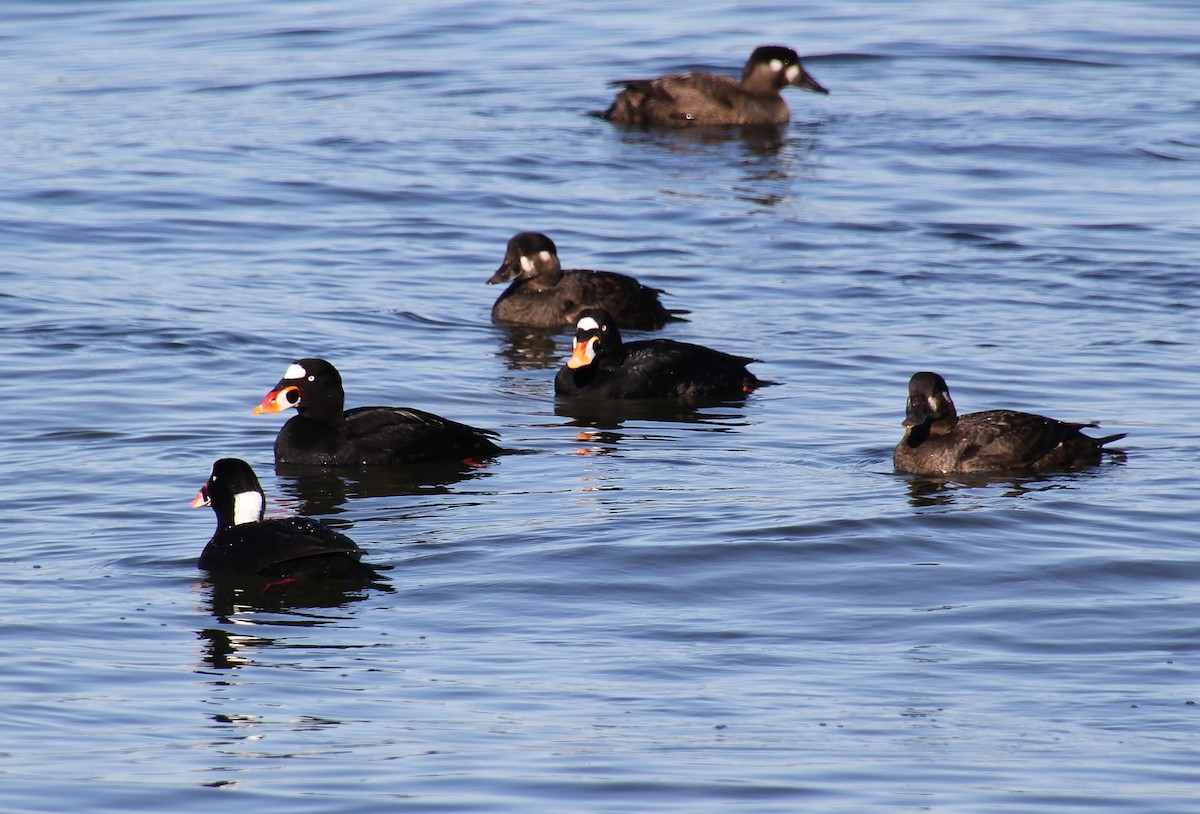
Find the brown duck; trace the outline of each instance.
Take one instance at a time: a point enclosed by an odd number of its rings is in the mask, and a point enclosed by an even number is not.
[[[610,107],[599,115],[603,118],[622,124],[692,127],[720,125],[780,125],[789,122],[789,110],[779,91],[785,87],[792,86],[828,96],[828,91],[807,73],[795,51],[784,46],[759,46],[752,54],[744,67],[740,81],[728,76],[697,72],[668,75],[651,79],[622,80],[611,84],[623,87]]]
[[[1080,430],[1085,427],[1097,427],[1095,423],[1069,423],[1038,415],[1008,410],[994,410],[958,415],[943,377],[933,372],[918,372],[910,378],[904,437],[893,451],[896,471],[915,474],[1034,472],[1075,469],[1098,463],[1105,445],[1125,437],[1124,433],[1097,438],[1084,435]]]
[[[562,269],[554,242],[543,233],[521,232],[509,240],[502,264],[488,281],[489,285],[513,280],[493,305],[492,316],[495,321],[516,325],[550,328],[575,325],[581,312],[589,308],[603,308],[628,328],[645,330],[661,328],[668,321],[681,320],[686,311],[666,309],[659,300],[660,289],[645,286],[630,276],[608,271]]]

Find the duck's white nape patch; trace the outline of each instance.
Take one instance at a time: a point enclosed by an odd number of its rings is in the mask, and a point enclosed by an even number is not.
[[[533,272],[534,268],[534,263],[532,258],[524,255],[520,256],[520,264],[524,273],[528,274]]]
[[[768,64],[771,70],[775,72],[780,71],[783,67],[783,62],[779,59],[771,59]]]
[[[236,494],[234,498],[234,524],[239,525],[249,523],[258,522],[262,517],[264,509],[264,499],[261,493],[254,491],[247,491]]]
[[[785,77],[789,83],[794,82],[800,74],[800,69],[798,65],[790,65],[785,72]]]
[[[283,378],[288,380],[297,379],[302,379],[308,376],[306,369],[302,366],[292,362],[285,371]]]
[[[584,331],[600,331],[600,324],[592,317],[582,317],[577,324],[577,330]]]

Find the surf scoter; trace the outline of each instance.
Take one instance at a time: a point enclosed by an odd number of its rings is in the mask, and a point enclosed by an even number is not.
[[[263,520],[265,497],[255,473],[245,461],[233,457],[215,461],[210,476],[190,505],[195,508],[211,505],[217,517],[216,531],[199,558],[198,567],[209,571],[269,576],[284,579],[328,578],[333,579],[360,579],[375,576],[376,569],[359,561],[364,552],[354,541],[317,520],[304,517],[294,517]]]
[[[893,453],[896,471],[915,474],[979,473],[984,472],[1034,472],[1077,468],[1098,463],[1105,445],[1125,437],[1124,433],[1097,438],[1084,435],[1080,430],[1085,427],[1098,427],[1097,423],[1069,423],[1038,415],[1008,410],[994,410],[958,415],[943,377],[933,372],[919,372],[911,376],[904,428],[905,434]]]
[[[668,75],[650,79],[626,80],[611,83],[624,88],[601,117],[622,124],[691,127],[719,125],[779,125],[787,123],[790,112],[779,91],[789,85],[828,96],[828,91],[806,72],[796,51],[782,46],[761,46],[755,49],[744,67],[740,81],[727,76],[696,72]]]
[[[630,276],[610,271],[562,270],[555,243],[543,233],[523,232],[515,235],[508,242],[503,262],[487,284],[513,281],[492,306],[492,318],[498,322],[535,327],[574,326],[581,311],[587,308],[601,307],[609,311],[628,328],[645,330],[661,328],[668,321],[681,319],[686,311],[668,310],[659,302],[660,289],[645,286]]]
[[[595,399],[643,399],[664,398],[685,401],[717,400],[741,397],[768,383],[758,379],[745,368],[756,359],[729,354],[698,345],[666,339],[655,339],[623,343],[618,327],[610,315],[602,309],[587,309],[580,314],[573,344],[573,354],[555,377],[555,393],[561,396]]]
[[[294,407],[298,413],[281,428],[274,445],[276,463],[329,466],[361,466],[394,465],[434,461],[472,460],[491,457],[502,451],[491,439],[497,435],[494,431],[479,429],[413,408],[371,406],[344,410],[344,393],[340,374],[332,364],[322,359],[307,358],[294,361],[286,370],[283,377],[253,410],[254,414],[279,412]]]

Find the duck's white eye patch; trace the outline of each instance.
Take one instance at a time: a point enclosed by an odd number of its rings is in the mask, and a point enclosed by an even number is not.
[[[549,262],[551,258],[551,254],[548,250],[543,250],[538,253],[538,258],[543,262]]]
[[[294,363],[287,368],[283,377],[285,379],[304,379],[308,374],[304,367],[298,364]]]
[[[600,325],[593,317],[584,317],[577,322],[577,329],[581,331],[596,331],[600,330]]]
[[[796,65],[791,65],[786,69],[785,76],[788,82],[794,82],[799,75],[801,69]]]
[[[768,64],[771,70],[776,72],[780,71],[783,67],[783,62],[779,59],[771,59]]]

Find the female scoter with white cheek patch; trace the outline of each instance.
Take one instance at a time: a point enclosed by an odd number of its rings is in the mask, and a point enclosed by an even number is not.
[[[1099,463],[1104,445],[1125,437],[1124,433],[1097,438],[1084,435],[1080,430],[1085,427],[1097,427],[1096,423],[1069,423],[1039,415],[1009,410],[992,410],[958,415],[944,378],[934,372],[918,372],[911,377],[904,425],[906,434],[894,450],[894,466],[898,472],[917,474],[1033,472],[1072,469]]]
[[[690,402],[739,398],[760,387],[772,383],[758,379],[745,368],[756,359],[729,354],[698,345],[661,338],[623,343],[619,330],[608,313],[600,309],[588,309],[581,314],[576,327],[572,356],[555,377],[555,393],[560,396],[594,399],[671,399]]]
[[[790,110],[779,92],[783,87],[792,86],[827,96],[829,92],[806,72],[796,51],[782,46],[762,46],[755,49],[744,67],[740,82],[731,77],[697,72],[669,75],[651,79],[627,80],[612,83],[625,86],[601,117],[622,124],[688,127],[723,125],[757,126],[787,124]]]
[[[359,561],[364,552],[348,537],[311,518],[295,517],[263,520],[265,498],[257,477],[250,466],[240,459],[227,458],[215,461],[209,478],[192,502],[192,507],[212,506],[217,518],[216,531],[200,556],[198,566],[208,571],[269,576],[282,579],[368,579],[376,575],[376,569]]]
[[[254,414],[279,412],[294,407],[298,413],[281,428],[274,445],[276,463],[329,466],[365,466],[410,464],[431,461],[471,461],[494,456],[502,451],[492,440],[496,433],[449,420],[434,414],[411,408],[372,406],[344,410],[344,393],[341,376],[332,364],[322,359],[308,358],[295,361],[287,369],[283,377],[254,410]]]
[[[487,284],[513,281],[492,306],[492,318],[498,322],[535,327],[552,328],[575,324],[581,311],[587,308],[605,308],[626,328],[645,330],[661,328],[667,321],[680,320],[686,311],[666,309],[659,300],[661,290],[643,285],[633,277],[615,272],[577,269],[563,270],[554,242],[545,234],[522,231],[508,241],[503,262]]]

